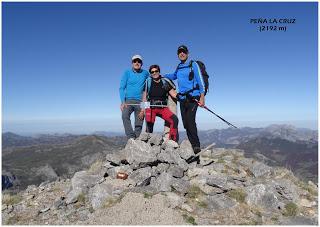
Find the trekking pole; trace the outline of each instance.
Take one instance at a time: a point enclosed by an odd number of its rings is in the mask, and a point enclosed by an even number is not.
[[[233,128],[238,128],[232,124],[221,117],[215,113],[206,106],[204,104],[203,108],[204,108],[216,116],[223,121],[229,125],[235,127]],[[194,102],[195,100],[200,107],[200,102],[196,99],[194,99]]]
[[[146,108],[155,107],[167,107],[167,105],[151,105],[150,102],[142,102],[139,104],[127,104],[125,105],[135,106],[139,106],[144,109]]]

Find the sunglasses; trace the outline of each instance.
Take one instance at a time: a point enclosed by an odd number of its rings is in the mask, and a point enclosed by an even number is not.
[[[131,62],[133,63],[138,63],[142,64],[142,61],[138,59],[136,59]]]
[[[155,71],[150,71],[151,74],[158,73],[160,71],[158,70],[153,70]]]
[[[187,54],[189,53],[187,51],[182,49],[183,50],[180,50],[177,52],[178,56],[181,52]]]

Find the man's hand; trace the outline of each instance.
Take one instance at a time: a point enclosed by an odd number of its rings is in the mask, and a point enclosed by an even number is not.
[[[122,110],[123,112],[123,109],[127,107],[127,104],[123,103],[120,105],[121,112]]]
[[[145,119],[144,118],[144,110],[142,109],[138,115],[138,118],[141,120]]]
[[[205,101],[204,94],[201,94],[200,98],[199,103],[198,103],[200,107],[203,107],[205,105]]]

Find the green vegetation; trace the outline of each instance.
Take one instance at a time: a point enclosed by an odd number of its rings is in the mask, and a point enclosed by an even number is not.
[[[204,201],[198,201],[197,204],[199,207],[206,208],[208,207],[208,204]]]
[[[114,205],[115,205],[115,204],[120,202],[124,196],[125,195],[120,195],[122,196],[115,197],[107,198],[104,203],[103,208],[108,208]]]
[[[225,161],[225,160],[221,158],[220,157],[216,163],[223,163],[224,165]]]
[[[205,193],[198,187],[199,186],[193,185],[188,189],[187,196],[187,197],[193,199],[197,198]]]
[[[279,220],[280,219],[276,216],[272,216],[274,217],[271,217],[271,220],[275,222]]]
[[[234,198],[237,202],[242,203],[246,202],[245,201],[246,196],[247,196],[245,192],[241,189],[234,189],[229,191],[228,190],[227,194],[229,197]]]
[[[89,212],[92,213],[94,212],[94,210],[92,206],[89,207]]]
[[[90,173],[96,173],[100,168],[101,170],[102,164],[103,166],[103,161],[101,160],[97,160],[99,161],[94,162],[90,167],[88,171]]]
[[[84,204],[86,199],[85,195],[86,194],[82,193],[78,195],[77,202],[80,203]]]
[[[285,216],[295,216],[297,213],[298,212],[298,208],[296,204],[292,202],[289,203],[285,205],[285,210],[283,214]]]
[[[183,214],[183,217],[186,222],[192,224],[193,225],[197,225],[197,223],[196,223],[194,218],[191,216],[186,215],[188,214]]]
[[[19,216],[15,215],[13,216],[8,218],[5,224],[8,225],[12,225],[17,224],[18,221],[19,223],[20,218],[19,220]]]
[[[312,196],[316,196],[318,195],[318,191],[313,188],[312,186],[307,184],[308,183],[300,182],[299,186],[303,189],[309,192]]]
[[[153,194],[146,192],[144,192],[144,198],[150,199],[151,197],[152,199]]]
[[[22,202],[22,197],[20,195],[16,195],[4,194],[2,198],[2,204],[13,205],[19,203],[21,200]]]
[[[262,223],[256,220],[249,220],[250,221],[243,223],[238,224],[240,225],[261,225]]]

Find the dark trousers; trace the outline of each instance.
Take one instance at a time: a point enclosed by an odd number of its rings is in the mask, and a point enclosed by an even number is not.
[[[196,119],[196,114],[198,106],[198,104],[194,101],[187,99],[185,100],[180,102],[180,108],[183,125],[186,130],[187,135],[190,142],[193,148],[198,147],[199,149],[200,145],[200,142],[198,137],[197,126],[195,121]]]
[[[124,103],[128,104],[128,106],[123,109],[122,114],[122,118],[125,131],[125,133],[128,139],[132,138],[136,138],[140,135],[142,130],[143,120],[141,120],[138,118],[138,114],[139,114],[141,109],[139,105],[129,105],[131,104],[140,104],[140,101],[138,100],[128,100]],[[135,118],[134,126],[134,130],[133,130],[131,122],[130,117],[133,112],[134,112]]]

